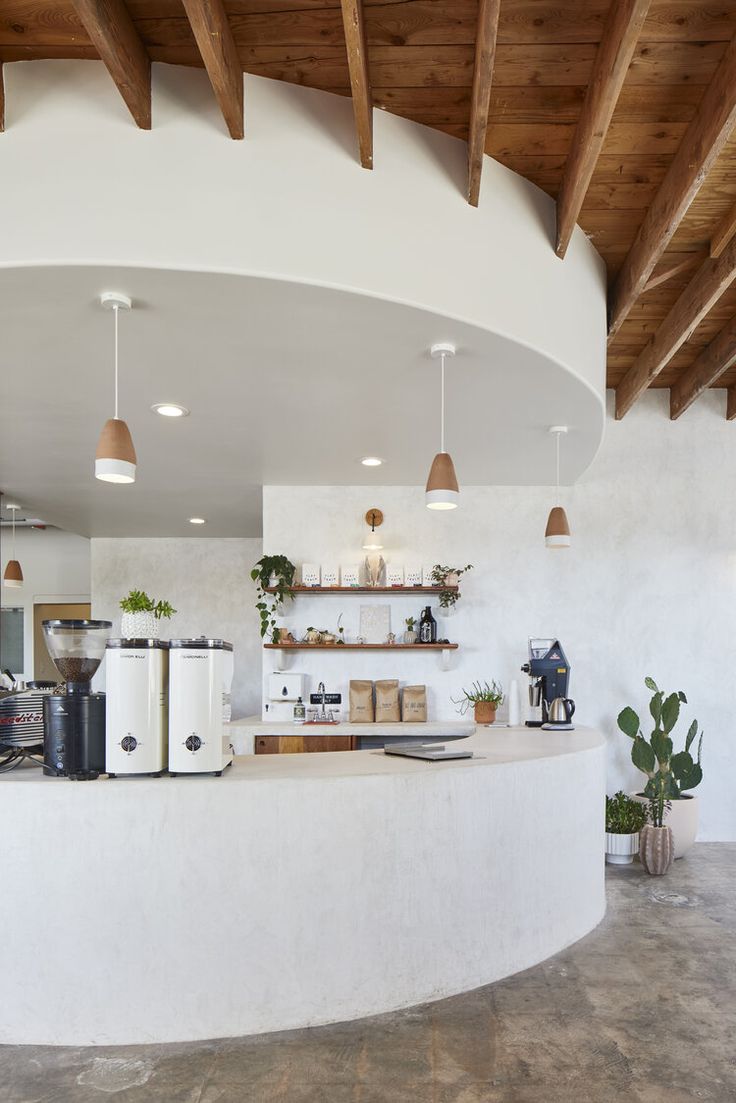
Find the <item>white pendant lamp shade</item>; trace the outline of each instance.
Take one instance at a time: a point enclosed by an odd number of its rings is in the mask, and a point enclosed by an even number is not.
[[[556,505],[550,511],[545,532],[545,547],[552,549],[565,548],[571,546],[571,537],[569,524],[566,513],[563,507]],[[568,432],[567,426],[552,426],[549,431],[556,436],[556,500],[559,500],[560,443],[560,437]]]
[[[3,584],[5,587],[18,589],[22,587],[24,579],[20,563],[16,558],[15,539],[15,517],[18,506],[9,504],[7,508],[12,511],[12,557],[7,564],[3,576]]]
[[[95,460],[95,477],[101,481],[122,484],[135,482],[137,459],[130,432],[125,421],[118,417],[118,316],[120,309],[129,310],[132,304],[128,297],[114,292],[107,292],[101,296],[101,305],[107,309],[112,309],[114,316],[114,336],[115,410],[114,417],[107,420],[100,435]]]
[[[441,412],[440,450],[433,460],[426,486],[425,497],[426,508],[434,510],[449,510],[457,508],[459,504],[459,487],[452,458],[445,450],[445,358],[455,356],[455,347],[447,342],[431,346],[430,354],[433,359],[439,358],[441,362]]]

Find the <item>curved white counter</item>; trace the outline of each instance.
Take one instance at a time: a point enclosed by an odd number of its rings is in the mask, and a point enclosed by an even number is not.
[[[435,764],[383,755],[381,751],[240,758],[222,778],[114,779],[81,784],[45,777],[31,767],[0,778],[0,836],[4,841],[0,926],[12,945],[0,973],[0,1042],[79,1045],[158,1042],[242,1035],[361,1017],[472,989],[535,964],[589,932],[605,914],[602,803],[605,789],[604,739],[590,728],[565,733],[483,728],[461,745],[475,750],[474,759]]]

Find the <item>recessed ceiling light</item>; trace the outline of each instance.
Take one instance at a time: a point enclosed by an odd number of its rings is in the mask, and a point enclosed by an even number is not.
[[[187,408],[179,404],[171,403],[158,403],[151,406],[153,411],[161,416],[172,418],[176,418],[188,416],[190,412]]]
[[[361,459],[361,464],[370,467],[374,467],[382,465],[384,461],[380,458],[375,456],[366,456]]]
[[[199,517],[189,517],[189,523],[196,525],[201,525],[206,523],[206,519]]]

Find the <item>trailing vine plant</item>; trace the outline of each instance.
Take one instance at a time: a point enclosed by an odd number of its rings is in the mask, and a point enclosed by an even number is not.
[[[278,643],[278,629],[276,623],[276,616],[287,597],[293,598],[292,589],[297,567],[285,556],[281,555],[262,556],[250,572],[257,587],[256,607],[260,617],[260,634],[263,639],[269,634],[272,643]],[[270,588],[274,592],[267,592]]]
[[[439,602],[441,608],[450,609],[455,605],[460,595],[457,586],[450,588],[447,582],[449,576],[457,576],[458,584],[462,575],[473,569],[473,565],[468,563],[465,567],[459,568],[435,564],[431,574],[433,585],[440,587]]]

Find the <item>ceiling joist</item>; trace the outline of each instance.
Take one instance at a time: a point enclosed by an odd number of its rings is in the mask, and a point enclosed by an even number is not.
[[[478,207],[481,178],[487,133],[500,7],[500,0],[480,0],[478,16],[468,137],[468,203]]]
[[[652,338],[616,388],[616,417],[620,421],[670,360],[736,278],[736,238],[717,259],[707,259],[681,294]]]
[[[628,70],[651,0],[616,0],[610,7],[602,39],[598,48],[572,145],[567,161],[557,203],[557,234],[555,250],[558,257],[564,258],[575,227]]]
[[[230,135],[234,139],[244,138],[243,70],[222,0],[183,0],[183,4],[207,73]]]
[[[670,389],[670,418],[675,421],[708,388],[714,385],[717,381],[736,361],[736,315],[727,324]]]
[[[710,253],[706,249],[691,254],[683,260],[665,267],[660,273],[654,273],[642,291],[646,293],[668,282],[677,276],[685,274],[699,267]]]
[[[717,228],[711,239],[710,248],[710,256],[716,258],[720,255],[736,232],[736,203],[720,223]]]
[[[368,66],[367,52],[362,5],[361,0],[341,0],[342,12],[355,123],[356,127],[361,165],[368,169],[373,169],[373,105]]]
[[[123,0],[73,0],[75,10],[98,54],[108,70],[137,125],[143,129],[151,129],[151,64],[150,59],[133,23]]]
[[[662,255],[728,138],[736,120],[736,35],[731,40],[716,71],[672,159],[663,181],[646,212],[633,244],[626,257],[613,287],[609,305],[609,335],[615,335],[643,290],[657,262]]]

